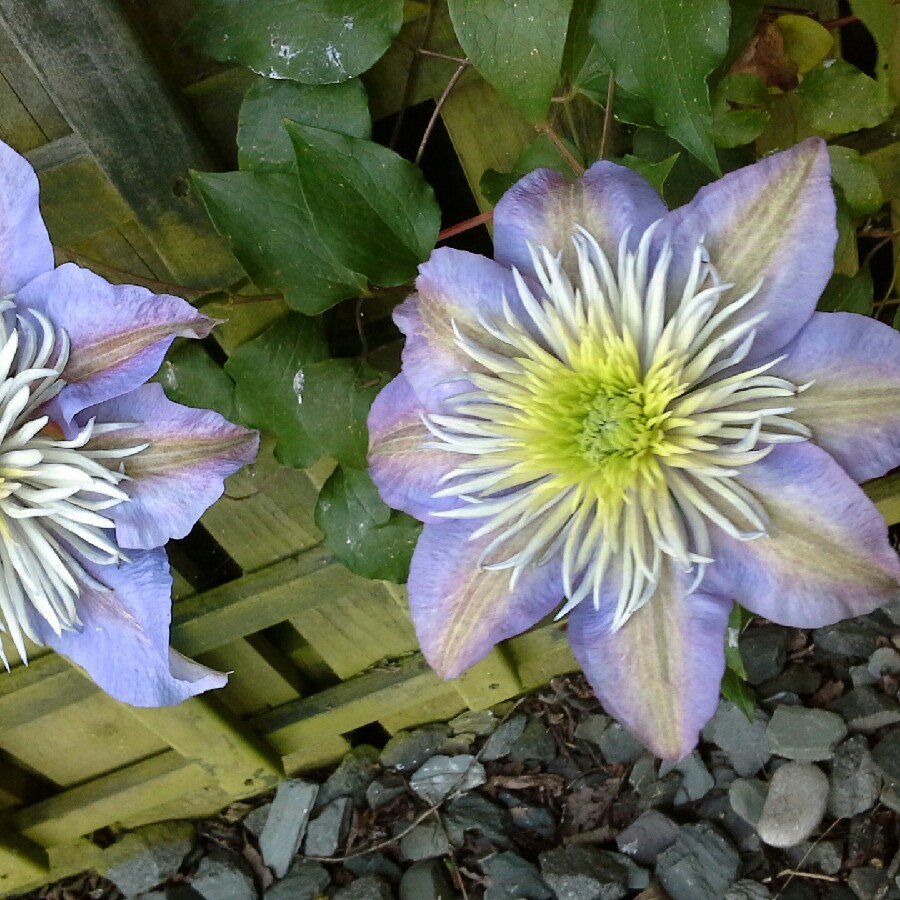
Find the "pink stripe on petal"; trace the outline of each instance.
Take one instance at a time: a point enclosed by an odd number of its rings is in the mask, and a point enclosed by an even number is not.
[[[865,494],[826,452],[811,443],[779,444],[766,459],[741,469],[741,481],[759,499],[769,518],[769,536],[739,543],[717,528],[710,529],[714,562],[709,568],[703,586],[732,597],[741,605],[780,624],[804,628],[822,627],[845,618],[866,614],[895,598],[900,587],[900,560],[888,540],[886,522]]]
[[[422,447],[432,437],[419,417],[422,409],[405,376],[400,374],[385,386],[375,399],[368,418],[370,474],[384,502],[423,521],[445,521],[432,515],[439,510],[457,507],[462,503],[458,498],[433,499],[432,495],[442,487],[440,479],[463,461],[471,457]]]
[[[571,239],[579,226],[590,232],[615,266],[620,238],[630,226],[636,239],[653,222],[666,214],[667,209],[654,188],[642,177],[630,169],[608,162],[597,162],[575,183],[554,170],[536,169],[512,187],[497,204],[494,214],[495,259],[503,264],[517,267],[524,274],[535,276],[528,247],[528,243],[545,246],[554,253],[562,251],[568,269],[573,272],[574,256]]]
[[[658,757],[676,761],[691,752],[698,742],[700,731],[716,710],[724,667],[724,638],[732,601],[699,592],[684,597],[685,577],[672,571],[673,566],[666,561],[660,584],[651,600],[630,617],[618,632],[611,632],[608,615],[602,611],[605,604],[613,603],[619,590],[615,578],[609,578],[599,613],[588,599],[580,604],[569,617],[569,638],[575,654],[603,706]]]
[[[125,472],[130,477],[119,485],[131,499],[112,508],[109,514],[116,524],[116,536],[120,547],[145,549],[160,546],[170,539],[184,537],[208,507],[223,495],[225,478],[255,459],[258,446],[258,434],[230,423],[214,411],[191,408],[168,401],[160,384],[151,383],[123,396],[87,409],[78,417],[81,422],[95,417],[98,422],[137,422],[136,426],[92,437],[87,449],[131,447],[149,442],[147,449],[124,460]]]
[[[668,214],[653,237],[658,246],[670,239],[675,254],[668,284],[671,302],[678,302],[697,242],[702,240],[722,282],[736,285],[722,297],[721,306],[735,300],[762,282],[758,295],[726,322],[729,329],[763,311],[768,315],[756,327],[756,338],[743,367],[772,354],[792,339],[809,319],[832,272],[837,233],[829,160],[824,141],[814,138],[731,173],[701,189],[690,203]]]
[[[846,472],[858,482],[877,477],[900,465],[900,332],[873,319],[851,313],[815,313],[791,344],[783,349],[787,357],[772,372],[799,385],[813,381],[813,385],[791,401],[797,408],[792,417],[811,427],[814,442],[831,454]]]
[[[68,385],[49,408],[67,425],[82,409],[126,393],[143,383],[157,371],[169,346],[176,336],[200,338],[208,335],[215,322],[197,311],[183,299],[168,295],[157,295],[142,287],[131,285],[115,285],[87,270],[67,264],[32,281],[17,297],[17,302],[48,317],[56,328],[67,331],[72,345],[70,359],[63,376]]]
[[[82,667],[99,687],[116,699],[134,706],[149,707],[173,705],[202,692],[224,686],[228,676],[189,661],[169,648],[172,579],[164,549],[130,552],[131,562],[115,566],[100,566],[81,561],[87,572],[111,590],[104,591],[83,584],[76,606],[82,625],[79,631],[66,631],[57,637],[42,619],[33,616],[40,636],[46,643]]]

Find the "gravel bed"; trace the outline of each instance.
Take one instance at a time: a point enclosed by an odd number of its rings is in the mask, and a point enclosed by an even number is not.
[[[547,687],[516,702],[394,735],[384,747],[358,746],[332,771],[285,781],[274,793],[234,804],[212,820],[156,824],[123,834],[105,850],[105,873],[89,873],[34,891],[28,897],[161,900],[516,900],[900,900],[900,702],[900,610],[900,605],[808,633],[754,622],[741,637],[741,650],[759,703],[751,719],[724,700],[705,729],[699,750],[675,764],[657,761],[604,713],[581,676],[556,679]]]

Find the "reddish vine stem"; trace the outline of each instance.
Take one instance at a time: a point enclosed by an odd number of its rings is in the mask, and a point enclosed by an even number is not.
[[[442,109],[450,94],[462,75],[469,66],[468,60],[464,60],[458,67],[449,80],[443,92],[436,102],[434,109],[423,134],[421,141],[414,160],[415,164],[419,165],[430,137],[440,115]]]
[[[614,74],[611,70],[609,77],[606,104],[604,112],[604,119],[602,129],[601,140],[599,150],[599,159],[605,159],[609,134],[612,122],[612,114],[615,86]]]
[[[576,175],[580,176],[584,174],[584,168],[571,152],[556,132],[550,125],[545,123],[541,125],[536,126],[536,129],[547,136]]]
[[[438,242],[446,240],[454,236],[472,229],[491,221],[493,214],[493,210],[491,210],[442,230],[438,236]]]
[[[859,17],[854,15],[848,15],[842,17],[820,23],[826,29],[840,28],[846,25],[852,24],[860,21]],[[892,5],[898,5],[900,0],[892,0]]]

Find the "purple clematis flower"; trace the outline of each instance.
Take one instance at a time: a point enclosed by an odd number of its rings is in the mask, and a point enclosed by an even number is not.
[[[868,317],[814,311],[830,275],[837,233],[826,148],[817,138],[728,175],[700,191],[691,203],[669,213],[649,184],[629,169],[600,161],[574,184],[550,170],[532,172],[509,191],[494,210],[496,260],[441,248],[421,268],[416,291],[394,314],[407,339],[402,372],[377,397],[369,419],[371,473],[385,501],[426,523],[410,566],[409,591],[412,616],[425,657],[442,678],[455,678],[502,640],[522,632],[562,605],[575,654],[604,706],[661,758],[677,759],[690,751],[715,708],[724,667],[724,634],[733,600],[777,623],[807,629],[869,612],[897,595],[900,567],[882,517],[856,484],[900,465],[900,334]]]
[[[137,706],[169,705],[225,683],[227,677],[182,657],[169,647],[172,581],[163,543],[187,534],[204,510],[223,494],[223,479],[255,458],[259,437],[210,411],[192,409],[170,402],[158,384],[146,384],[176,336],[200,338],[216,324],[178,297],[158,295],[138,286],[112,284],[70,263],[54,269],[53,249],[38,209],[38,181],[26,160],[0,143],[0,625],[24,662],[27,640],[52,646],[85,669],[97,684],[115,698]]]

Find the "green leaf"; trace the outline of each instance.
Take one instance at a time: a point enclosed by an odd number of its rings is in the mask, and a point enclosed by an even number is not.
[[[211,409],[230,419],[234,416],[234,382],[210,356],[201,343],[187,342],[168,355],[153,380],[161,384],[170,400],[187,406]]]
[[[850,0],[850,6],[852,11],[863,23],[872,35],[878,48],[879,54],[886,54],[891,47],[897,27],[897,18],[892,0]]]
[[[299,370],[299,377],[293,379],[298,407],[297,414],[307,433],[319,446],[321,455],[330,456],[342,464],[365,469],[368,446],[367,417],[374,398],[390,378],[386,373],[374,369],[358,359],[329,359],[308,365]]]
[[[817,305],[819,311],[829,312],[838,311],[858,313],[867,316],[873,314],[874,292],[872,276],[868,269],[864,269],[853,276],[838,273],[833,275],[829,281]]]
[[[608,0],[602,4],[595,35],[605,56],[612,63],[617,82],[627,91],[652,103],[657,122],[671,135],[715,173],[720,172],[711,136],[712,117],[706,78],[722,61],[728,49],[730,10],[727,0],[696,0],[690,3],[674,3],[669,0]]]
[[[193,178],[216,230],[230,239],[233,252],[258,288],[264,291],[281,291],[290,306],[310,315],[321,313],[343,299],[361,294],[367,289],[367,277],[347,267],[342,258],[342,247],[326,244],[317,230],[317,224],[307,207],[301,206],[300,188],[296,174],[244,172],[195,173]]]
[[[738,707],[748,719],[752,718],[756,703],[756,697],[744,680],[731,669],[726,668],[721,685],[721,693],[724,698]]]
[[[798,110],[801,117],[814,129],[829,134],[842,134],[876,126],[886,119],[893,107],[888,97],[886,85],[881,85],[845,60],[837,59],[827,61],[809,72],[795,93],[800,104]]]
[[[251,169],[258,172],[273,171],[292,172],[297,164],[293,145],[283,125],[284,119],[338,132],[362,139],[371,138],[371,127],[366,92],[358,78],[336,85],[306,85],[284,80],[260,79],[248,91],[240,109],[237,140],[240,169]]]
[[[884,203],[884,199],[877,175],[872,165],[860,156],[858,151],[844,147],[833,145],[828,148],[831,165],[832,179],[841,188],[853,216],[863,216],[870,215],[878,211]]]
[[[602,95],[604,104],[607,91],[610,65],[602,53],[594,35],[597,26],[594,23],[600,13],[600,0],[574,0],[562,63],[562,71],[569,81],[572,90],[585,94],[592,99],[598,99]]]
[[[538,168],[552,168],[571,178],[575,174],[558,149],[546,135],[541,134],[534,141],[523,148],[514,164],[511,172],[506,173],[491,169],[485,170],[480,180],[479,188],[484,197],[492,204],[496,204],[505,192],[524,176]],[[570,152],[577,158],[579,154],[576,148],[568,144]]]
[[[301,193],[301,202],[320,241],[337,255],[345,265],[378,285],[391,286],[402,284],[415,276],[418,264],[426,259],[435,245],[439,231],[441,214],[432,190],[417,167],[381,145],[325,130],[287,122],[286,127],[294,145]]]
[[[714,180],[712,172],[691,154],[683,152],[679,153],[681,145],[658,130],[646,128],[636,130],[634,137],[634,155],[650,162],[659,163],[676,156],[670,175],[664,184],[663,199],[671,209],[689,202],[700,188]]]
[[[365,293],[370,282],[391,287],[409,281],[435,244],[440,224],[440,211],[418,168],[381,145],[322,129],[288,122],[284,123],[295,150],[296,168],[293,174],[277,172],[195,173],[195,181],[217,230],[229,237],[236,256],[261,290],[281,290],[290,306],[310,315],[319,313],[343,299]]]
[[[892,323],[892,327],[895,329],[900,330],[900,307],[898,307],[893,318]]]
[[[804,74],[822,63],[831,52],[834,44],[834,38],[828,30],[809,16],[790,14],[785,14],[776,19],[775,24],[783,39],[785,55],[796,64],[799,72]]]
[[[274,433],[276,438],[275,457],[283,464],[300,468],[312,465],[322,454],[319,442],[311,433],[301,413],[301,401],[307,367],[326,359],[328,354],[322,321],[290,312],[277,321],[258,337],[238,348],[230,357],[225,368],[235,383],[235,408],[238,419],[248,426]]]
[[[572,0],[449,0],[449,12],[459,43],[479,73],[513,105],[532,121],[544,120],[559,78]]]
[[[626,155],[614,161],[626,166],[644,177],[656,190],[662,196],[664,192],[665,183],[678,159],[680,154],[676,153],[660,161],[654,162],[631,155]]]
[[[770,120],[768,91],[763,80],[749,73],[728,74],[720,81],[712,95],[712,105],[713,115],[712,136],[717,147],[732,148],[745,145],[755,140],[766,128]]]
[[[202,51],[219,60],[240,62],[265,77],[290,79],[309,84],[325,84],[345,81],[367,70],[384,54],[399,31],[403,20],[403,0],[201,0],[200,13],[188,29],[188,37]]]
[[[741,680],[746,680],[746,671],[740,652],[739,639],[747,619],[747,613],[739,604],[735,603],[730,614],[725,639],[725,657],[727,669],[735,673]]]
[[[315,512],[315,523],[325,533],[324,544],[344,566],[363,577],[382,579],[402,584],[407,579],[410,560],[421,530],[421,524],[406,514],[391,510],[380,498],[375,487],[366,471],[347,467],[338,467],[322,487]]]

